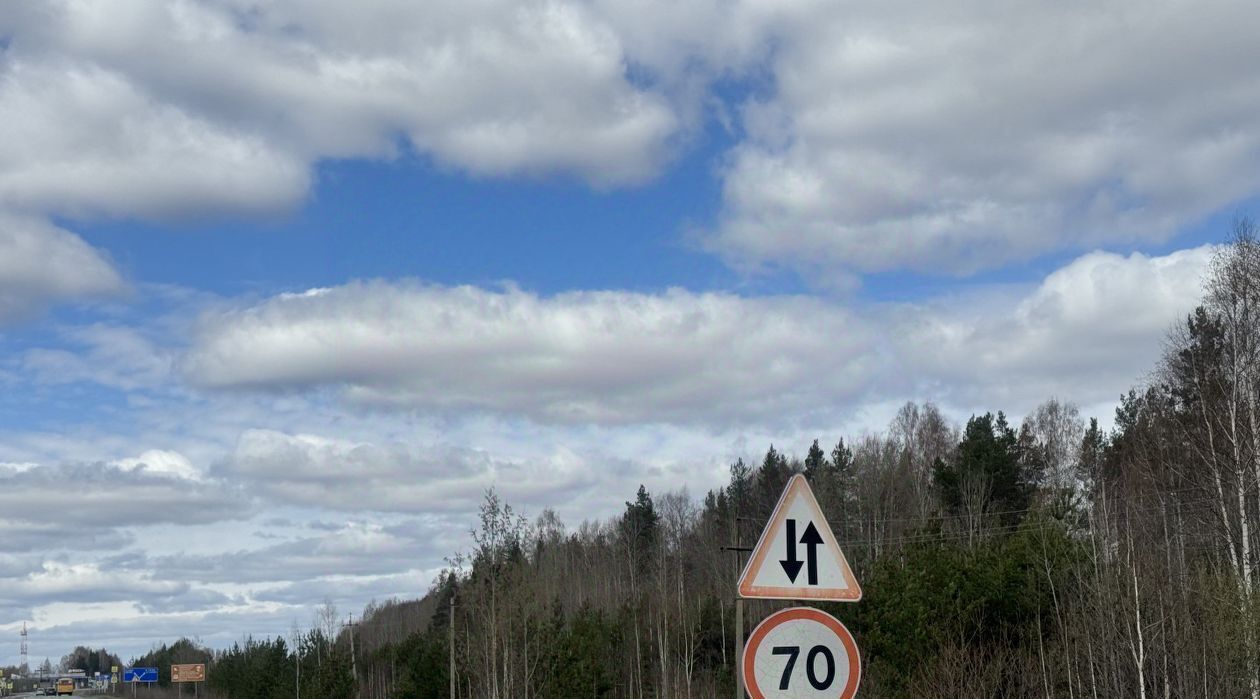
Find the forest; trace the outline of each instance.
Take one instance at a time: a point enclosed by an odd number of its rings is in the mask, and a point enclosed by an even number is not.
[[[474,524],[472,549],[457,556],[423,599],[374,602],[351,627],[327,604],[309,630],[295,629],[288,638],[253,639],[214,653],[184,640],[134,661],[138,665],[205,660],[210,666],[207,690],[232,699],[446,697],[452,682],[458,697],[493,699],[727,697],[735,695],[735,584],[744,555],[726,549],[754,542],[790,476],[805,474],[866,594],[859,603],[818,605],[844,622],[856,637],[863,658],[862,697],[1149,697],[1260,698],[1260,622],[1256,579],[1260,530],[1260,250],[1252,223],[1243,220],[1214,256],[1197,309],[1170,326],[1160,360],[1143,383],[1120,397],[1112,428],[1105,430],[1064,397],[1051,397],[1017,423],[996,409],[953,425],[933,403],[907,403],[883,432],[769,449],[759,463],[734,462],[726,485],[696,498],[686,491],[628,493],[624,511],[604,521],[565,525],[551,510],[527,519],[491,490]],[[791,603],[748,600],[745,633],[764,616]]]

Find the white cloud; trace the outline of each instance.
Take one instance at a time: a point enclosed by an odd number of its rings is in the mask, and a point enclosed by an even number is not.
[[[246,431],[222,468],[223,473],[254,485],[259,491],[281,502],[337,510],[391,512],[467,512],[475,510],[487,489],[497,487],[515,502],[550,504],[591,490],[604,481],[607,463],[594,462],[560,446],[549,456],[507,460],[496,458],[486,451],[438,444],[352,442],[306,434],[292,435],[266,430]]]
[[[289,390],[341,385],[350,401],[461,414],[482,411],[556,424],[780,425],[838,424],[864,405],[901,399],[975,402],[984,396],[1013,412],[1054,394],[1088,403],[1115,398],[1154,365],[1164,333],[1197,302],[1200,277],[1213,250],[1204,247],[1159,257],[1092,252],[1072,261],[1031,288],[991,287],[916,303],[855,305],[801,297],[747,298],[724,294],[589,292],[542,297],[515,289],[496,291],[374,282],[278,296],[253,306],[209,314],[182,365],[193,381],[211,388]],[[305,438],[280,440],[303,455],[290,455],[320,473],[319,463],[339,463],[359,447],[319,445]],[[407,463],[418,472],[440,468],[440,462],[386,449],[360,451],[365,470],[379,463]],[[257,469],[270,462],[249,456],[252,447],[274,438],[261,432],[242,441],[242,461]],[[488,468],[460,457],[448,459],[469,471]]]
[[[259,549],[238,551],[219,555],[200,555],[193,553],[118,561],[121,570],[150,571],[161,580],[212,582],[249,585],[262,583],[299,582],[338,576],[374,576],[410,570],[421,560],[438,560],[452,551],[440,549],[450,541],[430,526],[421,531],[400,532],[376,522],[347,522],[336,530],[311,537],[295,539]]]
[[[708,243],[734,264],[785,264],[818,276],[820,269],[860,272],[905,268],[960,274],[1056,250],[1167,238],[1190,220],[1256,193],[1260,180],[1251,164],[1260,153],[1260,130],[1252,119],[1260,100],[1250,69],[1260,55],[1247,33],[1249,9],[1226,1],[1170,3],[1154,11],[1132,0],[1113,0],[1088,8],[1036,2],[1000,14],[962,0],[932,6],[706,1],[685,4],[558,0],[430,3],[423,8],[395,0],[368,3],[126,0],[103,6],[62,0],[38,5],[11,3],[0,9],[0,32],[8,40],[0,70],[0,103],[9,136],[0,145],[0,209],[24,215],[182,217],[194,212],[257,213],[292,207],[308,195],[314,164],[326,158],[392,158],[402,145],[447,166],[480,176],[559,171],[604,186],[639,182],[659,171],[706,101],[721,115],[738,108],[738,142],[723,166],[725,208]],[[76,288],[55,287],[35,300],[56,300],[118,287],[117,277],[82,240],[42,232],[64,250],[97,264]],[[764,77],[769,91],[739,106],[712,92],[721,80]]]
[[[131,572],[101,570],[98,565],[90,563],[71,564],[48,562],[40,570],[19,578],[6,578],[0,598],[0,605],[80,602],[127,600],[142,597],[173,597],[188,590],[188,583],[154,580],[147,574]]]
[[[443,166],[480,176],[560,173],[603,187],[640,183],[660,172],[685,124],[667,96],[631,77],[630,61],[614,28],[581,2],[566,0],[414,3],[379,0],[370,3],[123,0],[109,5],[60,0],[47,3],[5,3],[0,9],[0,113],[5,114],[5,138],[0,141],[0,320],[40,311],[49,303],[119,291],[122,280],[107,260],[76,236],[40,221],[56,216],[79,221],[110,217],[168,220],[197,216],[262,215],[291,209],[307,198],[318,161],[343,158],[392,158],[409,149]]]
[[[299,581],[282,585],[269,590],[258,591],[253,597],[260,601],[270,601],[293,605],[310,606],[313,601],[333,600],[340,609],[351,612],[373,601],[418,599],[424,595],[436,575],[435,571],[409,571],[401,573],[381,576],[334,577]]]
[[[168,379],[172,360],[170,351],[160,347],[133,328],[116,325],[95,324],[90,326],[76,327],[63,330],[62,335],[71,343],[86,346],[86,351],[77,352],[66,349],[43,347],[28,350],[23,354],[20,365],[24,378],[43,384],[57,384],[88,381],[125,390],[162,386]]]
[[[601,186],[639,182],[658,172],[707,99],[719,113],[739,107],[739,140],[723,168],[725,207],[709,244],[733,262],[861,272],[906,268],[959,274],[1060,249],[1165,239],[1190,220],[1256,193],[1260,130],[1252,119],[1260,100],[1250,69],[1259,57],[1244,10],[1225,0],[1173,2],[1155,11],[1133,0],[1113,0],[1085,9],[1059,3],[1029,3],[999,14],[964,0],[933,5],[736,2],[658,3],[538,1],[414,4],[392,0],[365,3],[127,0],[102,6],[63,0],[37,5],[11,3],[0,10],[0,31],[9,41],[0,70],[0,110],[11,116],[0,152],[0,208],[37,214],[167,217],[199,212],[259,212],[294,206],[308,194],[313,164],[327,158],[392,157],[400,143],[459,171],[494,176],[541,172],[569,173]],[[768,76],[768,93],[736,106],[710,94],[721,79]]]
[[[51,603],[35,608],[30,627],[30,655],[33,662],[45,656],[56,659],[76,646],[104,647],[126,659],[137,657],[151,650],[156,643],[169,643],[186,636],[195,628],[197,640],[214,648],[224,648],[241,639],[243,629],[258,636],[287,634],[298,609],[271,604],[241,604],[235,600],[214,609],[178,610],[179,600],[205,595],[201,589],[194,588],[187,593],[174,598],[157,598],[141,603],[136,601]],[[18,662],[15,643],[7,663]],[[145,613],[151,607],[173,607]],[[301,610],[303,620],[310,618],[306,610]]]
[[[252,504],[232,487],[222,483],[192,481],[138,468],[129,470],[100,464],[0,468],[0,536],[13,547],[70,548],[94,548],[110,542],[116,546],[120,528],[154,524],[206,524],[247,515]]]
[[[9,216],[0,211],[0,322],[35,314],[53,302],[120,293],[124,286],[121,278],[107,258],[77,237],[59,228],[30,218]],[[9,138],[0,141],[8,144]]]
[[[203,475],[200,469],[194,466],[187,457],[175,451],[154,449],[145,451],[137,457],[122,459],[109,464],[127,472],[141,470],[146,474],[161,475],[168,475],[175,478],[194,481],[202,480]]]
[[[814,4],[782,17],[770,70],[775,83],[771,96],[749,102],[744,111],[745,138],[731,153],[724,180],[725,212],[709,244],[736,263],[780,263],[813,273],[838,267],[860,272],[909,268],[934,273],[961,274],[1057,250],[1088,249],[1101,244],[1164,240],[1187,223],[1260,190],[1260,127],[1253,116],[1260,107],[1260,92],[1252,71],[1260,52],[1250,35],[1260,11],[1227,1],[1148,4],[1125,0],[1089,4],[1033,2],[996,11],[980,3],[949,0],[928,5],[901,2]]]
[[[654,174],[668,155],[667,144],[681,125],[666,99],[631,83],[618,35],[581,3],[563,1],[411,4],[384,0],[369,3],[303,2],[258,3],[127,0],[104,7],[69,0],[0,11],[0,30],[11,38],[0,88],[0,109],[15,116],[0,155],[0,202],[45,211],[161,216],[196,211],[257,211],[292,205],[306,195],[312,163],[322,158],[391,157],[400,138],[440,162],[483,176],[562,171],[605,185],[639,181]]]
[[[1036,402],[1054,395],[1086,405],[1111,402],[1155,368],[1167,332],[1198,304],[1202,279],[1214,249],[1206,246],[1156,257],[1136,253],[1126,256],[1100,252],[1089,253],[1048,275],[1034,290],[1012,303],[1002,303],[993,297],[956,297],[899,313],[895,329],[903,341],[899,348],[911,372],[933,387],[938,396],[966,406],[1027,410]]]
[[[59,58],[41,62],[17,58],[0,65],[0,111],[12,116],[6,120],[9,137],[0,142],[0,208],[39,214],[169,217],[183,214],[231,211],[263,212],[300,201],[308,189],[309,171],[304,159],[271,144],[265,135],[213,119],[150,94],[131,77],[88,62]]]
[[[256,306],[207,316],[198,340],[185,359],[184,369],[194,382],[211,387],[293,388],[335,384],[346,385],[350,399],[376,404],[523,414],[539,421],[600,423],[714,420],[769,416],[785,410],[806,411],[830,395],[860,394],[880,360],[867,329],[844,310],[807,297],[749,299],[723,294],[697,294],[676,290],[657,295],[616,292],[578,292],[544,298],[521,290],[492,291],[469,287],[440,287],[374,282],[276,297]]]

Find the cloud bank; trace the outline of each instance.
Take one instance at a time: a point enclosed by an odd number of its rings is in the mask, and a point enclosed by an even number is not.
[[[286,391],[338,386],[348,400],[386,407],[506,414],[544,423],[619,424],[662,422],[709,425],[807,421],[819,415],[837,416],[842,405],[922,396],[971,405],[985,395],[1013,400],[1026,407],[1057,392],[1090,401],[1111,399],[1154,362],[1164,332],[1194,305],[1212,248],[1203,247],[1159,257],[1094,252],[1080,257],[1014,298],[1006,286],[907,304],[872,304],[856,307],[798,296],[747,298],[729,294],[585,292],[544,297],[524,291],[369,282],[277,296],[253,305],[207,314],[182,366],[192,381],[207,388]]]

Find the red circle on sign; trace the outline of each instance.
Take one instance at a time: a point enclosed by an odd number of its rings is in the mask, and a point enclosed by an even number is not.
[[[834,633],[840,641],[848,657],[850,670],[848,680],[836,699],[850,699],[855,696],[861,675],[860,656],[852,635],[844,625],[834,617],[820,610],[807,607],[797,607],[781,610],[767,617],[756,627],[746,642],[742,660],[745,689],[753,699],[767,699],[759,685],[754,670],[755,657],[761,643],[772,630],[785,623],[800,620],[808,620],[816,622],[826,627]]]

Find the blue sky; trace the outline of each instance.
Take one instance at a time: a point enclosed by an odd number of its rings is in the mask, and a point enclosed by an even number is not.
[[[306,624],[326,597],[350,613],[372,598],[419,596],[465,538],[481,494],[493,487],[530,516],[552,506],[568,524],[615,516],[637,487],[699,495],[722,483],[731,460],[882,430],[906,401],[932,402],[959,425],[974,411],[1005,410],[1017,420],[1053,396],[1108,424],[1116,399],[1157,363],[1162,335],[1197,302],[1201,276],[1234,217],[1252,212],[1260,196],[1257,49],[1240,3],[1108,0],[1086,10],[1035,1],[997,16],[969,4],[573,0],[409,3],[198,0],[87,3],[18,1],[0,7],[0,412],[0,635],[0,663],[16,663],[16,629],[27,623],[36,660],[88,643],[128,655],[186,633],[217,646]],[[68,490],[80,499],[73,515],[49,521],[46,504]]]
[[[687,239],[689,230],[711,225],[721,196],[713,170],[717,152],[709,149],[690,152],[651,182],[631,188],[595,191],[560,175],[514,180],[475,178],[437,168],[412,155],[386,162],[361,161],[320,164],[311,196],[290,210],[262,220],[237,218],[169,224],[122,221],[97,223],[81,230],[86,240],[101,248],[137,277],[225,294],[275,291],[339,284],[348,279],[414,277],[441,284],[493,284],[508,280],[543,293],[589,288],[662,289],[673,285],[696,289],[726,288],[746,283]]]

